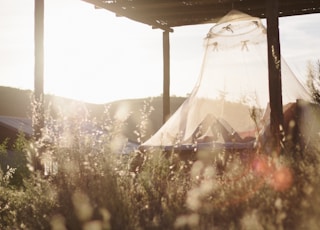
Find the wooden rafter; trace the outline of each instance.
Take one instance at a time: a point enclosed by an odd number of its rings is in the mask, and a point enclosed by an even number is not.
[[[232,9],[236,9],[243,12],[257,17],[266,18],[265,7],[266,0],[108,0],[82,0],[113,12],[117,15],[127,17],[131,19],[151,26],[154,28],[160,28],[164,30],[168,30],[178,26],[202,24],[209,22],[214,22]],[[315,13],[320,13],[320,0],[279,0],[279,12],[278,13],[279,17]]]

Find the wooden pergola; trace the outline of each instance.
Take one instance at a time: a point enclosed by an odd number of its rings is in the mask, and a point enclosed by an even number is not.
[[[320,0],[81,0],[91,4],[96,7],[105,9],[112,12],[117,16],[126,17],[135,21],[149,25],[153,28],[158,28],[163,30],[163,122],[170,116],[170,52],[169,33],[172,32],[174,27],[189,25],[194,25],[208,23],[213,23],[233,9],[241,11],[250,15],[262,18],[266,18],[267,24],[268,56],[270,104],[271,112],[271,128],[276,142],[279,143],[281,136],[279,128],[283,121],[281,82],[281,73],[279,31],[278,22],[279,17],[320,13]],[[35,90],[35,99],[40,101],[43,94],[43,29],[44,5],[44,0],[35,0]],[[39,132],[41,127],[35,127],[36,133]]]

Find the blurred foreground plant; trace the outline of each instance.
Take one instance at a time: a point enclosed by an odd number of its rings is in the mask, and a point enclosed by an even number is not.
[[[320,197],[317,192],[320,188],[319,176],[320,172],[319,157],[320,148],[317,134],[313,134],[312,141],[308,142],[305,148],[297,148],[295,143],[286,142],[285,153],[276,159],[260,151],[247,152],[216,150],[198,151],[196,159],[181,158],[177,152],[164,153],[160,148],[149,152],[135,152],[126,154],[122,151],[126,141],[121,132],[125,125],[127,116],[122,114],[115,120],[106,107],[102,123],[88,117],[87,112],[76,112],[70,117],[61,116],[56,119],[46,118],[46,127],[43,131],[43,137],[39,142],[27,141],[17,142],[16,147],[21,150],[26,160],[22,168],[29,173],[22,173],[22,187],[13,186],[10,181],[20,168],[3,166],[5,170],[0,176],[0,229],[7,229],[117,229],[317,229],[320,225],[318,216],[320,212]],[[39,161],[52,166],[47,175],[42,175],[33,165]],[[140,139],[144,137],[144,122],[138,129]],[[5,152],[5,142],[0,148],[0,152]],[[39,156],[38,149],[44,150]]]

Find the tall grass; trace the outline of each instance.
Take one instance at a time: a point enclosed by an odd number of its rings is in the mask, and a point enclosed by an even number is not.
[[[106,108],[102,124],[84,112],[76,113],[69,117],[63,116],[53,119],[47,114],[45,119],[46,127],[42,132],[42,138],[37,141],[20,138],[16,145],[20,152],[21,164],[3,165],[0,177],[0,229],[154,229],[316,229],[320,227],[320,202],[318,192],[320,188],[319,146],[317,136],[303,148],[297,148],[296,143],[286,142],[282,153],[278,158],[264,154],[261,149],[253,152],[199,151],[195,159],[181,159],[178,153],[164,153],[160,150],[145,152],[136,151],[130,154],[123,154],[122,150],[126,140],[120,133],[129,115],[114,119]],[[136,137],[144,139],[144,123],[137,126]],[[45,174],[33,166],[38,162],[43,162]],[[1,155],[6,153],[6,147],[4,142],[0,148]],[[150,114],[151,109],[144,108],[140,111]],[[14,181],[14,176],[20,174],[20,182]]]

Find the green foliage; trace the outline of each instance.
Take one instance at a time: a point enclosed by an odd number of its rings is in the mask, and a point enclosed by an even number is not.
[[[6,173],[8,169],[14,168],[15,172],[12,176],[10,180],[10,184],[19,188],[23,186],[23,179],[29,177],[30,173],[27,167],[26,148],[24,147],[28,144],[23,133],[19,133],[17,138],[13,146],[13,150],[8,152],[7,147],[7,141],[6,141],[0,145],[0,164],[1,170],[5,173]]]
[[[15,151],[22,153],[13,165],[4,164],[0,176],[0,229],[162,229],[316,229],[320,227],[320,197],[318,193],[320,186],[319,176],[320,172],[320,148],[317,133],[312,134],[316,136],[302,148],[298,148],[296,143],[286,142],[282,154],[278,156],[268,156],[260,149],[253,151],[199,151],[195,159],[182,158],[178,153],[164,153],[159,149],[145,153],[137,151],[130,154],[122,154],[122,148],[125,142],[122,132],[128,116],[121,116],[115,121],[106,107],[102,123],[89,119],[86,113],[75,112],[71,117],[61,117],[53,121],[50,117],[46,117],[46,123],[51,125],[46,127],[40,140],[36,141],[26,141],[23,136],[19,137],[15,145]],[[137,136],[143,139],[146,116],[141,116],[141,125],[137,126]],[[6,141],[0,145],[0,156],[6,156]],[[44,166],[44,171],[33,170],[40,161]],[[150,114],[151,110],[146,107],[140,112]],[[258,111],[252,111],[252,119],[258,117]],[[12,178],[20,174],[19,184]]]
[[[180,161],[177,155],[167,156],[160,151],[156,151],[144,156],[145,157],[144,162],[139,172],[133,174],[133,183],[130,190],[131,203],[134,204],[133,209],[137,211],[135,215],[139,217],[138,222],[143,229],[168,229],[172,228],[177,216],[186,212],[187,211],[184,204],[186,194],[189,188],[189,176],[187,172],[191,162],[185,161]]]
[[[5,174],[0,173],[0,224],[0,229],[39,229],[50,229],[50,219],[56,206],[55,190],[53,185],[48,181],[36,174],[27,179],[24,180],[24,189],[22,190],[10,186],[8,179],[9,179],[14,175],[15,171],[9,168]]]

